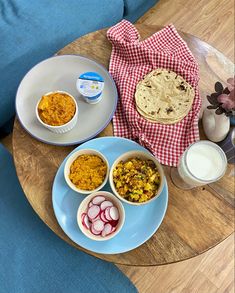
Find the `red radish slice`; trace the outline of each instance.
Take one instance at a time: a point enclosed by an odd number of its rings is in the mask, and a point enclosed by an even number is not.
[[[100,207],[96,205],[92,205],[89,209],[88,207],[88,211],[87,214],[90,219],[93,219],[97,217],[100,212]]]
[[[108,223],[104,225],[104,230],[103,228],[102,234],[106,236],[106,235],[110,234],[112,230],[112,226]]]
[[[116,229],[116,227],[112,227],[111,233],[113,233]]]
[[[106,228],[104,228],[101,234],[102,237],[104,237],[113,233],[116,229],[116,227],[112,227],[110,232],[110,228],[109,227],[105,229]]]
[[[83,219],[83,225],[88,229],[90,229],[91,223],[90,224],[89,219],[87,215],[85,215]]]
[[[100,215],[100,219],[104,222],[107,223],[108,221],[105,216],[103,211]]]
[[[99,214],[96,218],[92,219],[91,218],[92,223],[96,221],[97,220],[101,220],[100,216]]]
[[[101,196],[97,196],[93,198],[92,203],[95,205],[99,205],[103,202],[105,201],[105,197]]]
[[[109,213],[110,209],[110,207],[107,207],[104,212],[105,218],[110,221],[113,219],[111,218]]]
[[[101,236],[104,237],[107,235],[105,230],[104,229],[101,233]]]
[[[93,225],[94,230],[101,232],[104,228],[104,222],[102,220],[98,220],[94,222],[93,221],[92,227]]]
[[[95,196],[88,204],[87,212],[82,213],[81,215],[82,225],[87,229],[89,229],[92,234],[97,236],[100,235],[103,237],[105,237],[116,231],[118,222],[120,217],[118,208],[109,200],[108,200],[102,195],[98,195],[100,196]]]
[[[93,225],[92,224],[90,230],[92,234],[96,235],[100,235],[101,233],[101,231],[97,231],[95,230]]]
[[[118,220],[113,220],[111,221],[108,222],[113,226],[111,227],[116,227],[118,223]]]
[[[109,211],[109,213],[110,217],[114,220],[118,220],[119,218],[119,212],[117,208],[115,207],[111,207]]]
[[[108,206],[109,207],[113,206],[113,203],[110,201],[105,200],[105,201],[102,202],[100,206],[101,210],[105,210]]]
[[[86,216],[86,213],[82,213],[81,216],[82,221],[83,221],[85,216]]]

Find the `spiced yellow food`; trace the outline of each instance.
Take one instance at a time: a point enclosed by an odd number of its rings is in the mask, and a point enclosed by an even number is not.
[[[41,120],[46,124],[53,126],[60,126],[65,124],[69,122],[74,116],[76,111],[76,107],[75,103],[72,98],[68,94],[59,92],[55,92],[42,96],[42,97],[38,105],[38,114]]]
[[[136,158],[132,158],[125,161],[120,161],[114,169],[113,172],[113,181],[118,194],[128,201],[141,203],[149,200],[156,195],[160,185],[161,180],[160,175],[157,168],[155,164],[152,160]]]
[[[83,190],[87,190],[91,191],[99,187],[103,182],[107,173],[107,166],[106,164],[99,156],[95,155],[81,155],[74,161],[70,167],[70,171],[69,178],[74,185],[79,189]]]

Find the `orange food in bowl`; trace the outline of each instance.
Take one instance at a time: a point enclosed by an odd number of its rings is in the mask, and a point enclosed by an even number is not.
[[[99,156],[95,155],[89,155],[83,154],[85,155],[80,155],[72,164],[70,168],[70,171],[69,178],[74,185],[78,188],[84,190],[90,190],[90,191],[94,190],[100,186],[104,181],[105,177],[107,173],[107,166],[105,162]]]
[[[46,124],[53,126],[60,126],[65,124],[69,122],[74,116],[76,111],[76,107],[75,103],[72,98],[72,97],[67,94],[58,92],[54,92],[43,96],[42,97],[38,105],[38,114],[41,120]]]

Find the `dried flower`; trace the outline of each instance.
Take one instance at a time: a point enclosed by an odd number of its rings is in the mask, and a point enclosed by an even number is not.
[[[206,108],[211,109],[215,109],[215,113],[219,115],[224,113],[226,116],[230,116],[234,115],[235,111],[235,103],[234,88],[235,78],[230,78],[227,80],[228,86],[224,89],[223,86],[220,82],[216,82],[215,85],[215,93],[213,93],[209,96],[207,96],[207,98],[211,105]]]

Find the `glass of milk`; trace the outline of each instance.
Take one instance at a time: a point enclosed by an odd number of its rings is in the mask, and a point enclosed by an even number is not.
[[[190,145],[183,154],[180,160],[177,168],[171,168],[171,177],[174,184],[178,187],[182,189],[189,189],[211,183],[216,181],[223,177],[226,171],[227,163],[227,159],[225,154],[223,150],[216,144],[212,142],[204,140],[201,140]]]

